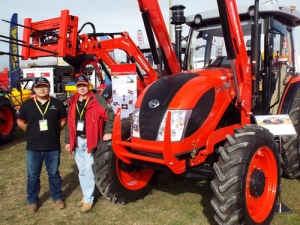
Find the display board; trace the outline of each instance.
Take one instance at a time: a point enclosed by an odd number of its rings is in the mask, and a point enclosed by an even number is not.
[[[293,125],[289,117],[290,116],[285,114],[283,115],[265,115],[255,116],[256,123],[261,126],[266,128],[274,135],[295,135],[297,134]]]
[[[112,95],[111,104],[113,109],[115,113],[118,108],[121,108],[121,118],[129,117],[132,114],[137,97],[137,83],[136,64],[119,64],[111,66],[112,84]]]

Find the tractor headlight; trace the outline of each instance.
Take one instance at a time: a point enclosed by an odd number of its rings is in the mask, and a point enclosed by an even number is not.
[[[182,138],[188,121],[191,114],[192,110],[169,110],[171,113],[171,141],[175,142],[176,141],[180,141]],[[159,141],[163,141],[164,139],[164,130],[166,121],[166,117],[167,113],[166,113],[162,122],[159,129],[158,135],[156,140]]]
[[[134,109],[133,113],[132,114],[132,128],[131,126],[132,135],[133,137],[140,138],[140,133],[139,122],[139,118],[140,110],[138,109]]]

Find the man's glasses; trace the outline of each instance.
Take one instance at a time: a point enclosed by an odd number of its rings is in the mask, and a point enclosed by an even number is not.
[[[49,86],[43,85],[39,85],[34,87],[39,90],[45,89],[48,90],[49,88]]]

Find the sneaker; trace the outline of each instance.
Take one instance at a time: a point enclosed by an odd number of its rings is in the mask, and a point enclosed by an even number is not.
[[[82,201],[77,202],[76,206],[79,208],[81,208],[84,204],[84,199],[80,200]]]
[[[33,214],[37,212],[37,204],[31,204],[33,205],[28,205],[27,210],[28,214]]]
[[[91,210],[93,204],[92,203],[84,202],[83,206],[80,208],[80,212],[83,213],[87,212]]]
[[[54,202],[54,207],[57,209],[63,209],[67,206],[66,205],[62,200],[58,200]]]

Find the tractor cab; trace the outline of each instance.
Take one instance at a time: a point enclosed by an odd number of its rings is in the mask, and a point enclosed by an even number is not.
[[[297,52],[295,40],[297,40],[295,30],[300,23],[300,13],[293,7],[289,7],[277,4],[268,4],[259,4],[258,33],[259,38],[255,40],[251,40],[252,30],[252,26],[254,23],[254,7],[249,5],[238,7],[242,30],[249,60],[248,64],[251,64],[251,52],[257,52],[256,64],[257,70],[256,72],[252,66],[252,73],[255,80],[253,92],[255,96],[252,105],[252,110],[261,114],[277,113],[280,109],[280,101],[285,88],[292,76],[296,74],[297,66]],[[218,9],[189,16],[186,19],[186,24],[190,26],[190,33],[184,66],[185,70],[192,70],[204,68],[222,67],[231,68],[230,62],[227,58],[227,53],[221,24]]]

